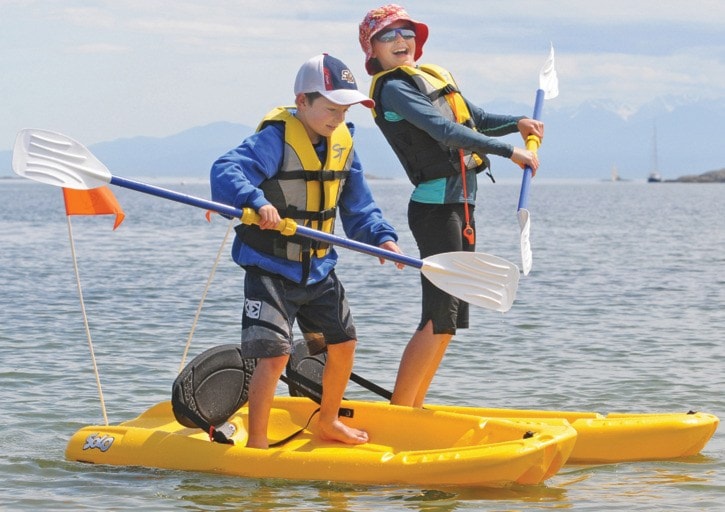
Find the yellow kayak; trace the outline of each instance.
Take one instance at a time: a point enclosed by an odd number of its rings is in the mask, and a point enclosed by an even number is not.
[[[576,443],[567,463],[612,463],[636,461],[673,459],[695,455],[701,451],[714,434],[719,424],[719,418],[711,414],[697,412],[640,414],[632,413],[612,413],[605,416],[595,412],[536,410],[525,410],[463,406],[426,405],[425,409],[475,415],[484,418],[525,418],[537,421],[558,420],[566,419],[577,431]],[[300,341],[294,345],[288,376],[293,383],[289,385],[291,392],[304,393],[313,396],[319,393],[311,385],[319,385],[326,358],[324,353],[311,354],[319,351],[319,347],[309,347],[306,341]],[[389,400],[392,393],[352,372],[351,381]]]
[[[544,421],[549,418],[566,419],[578,432],[576,444],[567,462],[571,464],[594,463],[610,463],[680,458],[698,454],[714,434],[719,424],[719,418],[712,414],[696,412],[684,413],[656,413],[646,414],[624,413],[611,413],[605,416],[594,412],[500,409],[492,408],[457,406],[426,405],[426,409],[467,414],[489,418],[526,418]]]
[[[484,418],[527,418],[535,421],[566,420],[578,431],[576,443],[567,463],[612,463],[636,461],[673,459],[695,455],[701,451],[714,434],[719,424],[719,418],[711,414],[697,412],[640,414],[632,413],[612,413],[605,416],[595,412],[536,410],[525,410],[463,406],[426,405],[425,409],[475,415]],[[297,384],[290,385],[290,392],[303,392],[313,396],[318,392],[310,385],[319,385],[325,362],[325,354],[310,355],[310,347],[302,341],[295,344],[291,358],[292,368],[288,368],[288,377]],[[390,392],[354,373],[350,376],[352,381],[384,398],[390,398]]]
[[[232,444],[212,442],[206,432],[179,424],[175,419],[170,402],[159,403],[134,419],[115,426],[87,426],[75,433],[68,443],[65,456],[69,460],[99,464],[148,467],[218,473],[245,477],[350,482],[348,483],[489,487],[499,487],[514,484],[539,484],[556,473],[566,461],[575,445],[577,433],[566,420],[550,419],[544,422],[522,419],[484,418],[469,414],[398,407],[383,403],[345,401],[343,405],[353,416],[342,420],[349,425],[367,430],[371,442],[355,446],[319,440],[314,434],[318,405],[305,397],[276,397],[270,419],[270,441],[280,443],[265,450],[245,448],[248,407],[240,408],[227,422],[233,426]]]

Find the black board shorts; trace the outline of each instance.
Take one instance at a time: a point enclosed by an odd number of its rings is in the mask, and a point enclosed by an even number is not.
[[[255,358],[274,357],[291,354],[293,339],[293,326],[295,319],[303,334],[321,336],[326,344],[336,344],[356,339],[356,331],[344,289],[333,271],[323,280],[315,284],[303,286],[281,277],[260,273],[247,269],[244,286],[245,301],[242,322],[242,338],[241,349],[243,358]]]
[[[463,235],[463,230],[466,224],[464,204],[428,204],[410,201],[408,208],[408,224],[415,239],[422,259],[432,255],[446,252],[475,251],[475,243],[471,245]],[[418,330],[422,330],[428,321],[432,321],[434,334],[455,334],[457,328],[469,328],[469,304],[441,290],[421,274],[422,292],[422,311]],[[475,230],[474,207],[469,205],[470,224]]]

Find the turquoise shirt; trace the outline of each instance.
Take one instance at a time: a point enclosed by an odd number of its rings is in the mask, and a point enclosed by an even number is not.
[[[445,178],[436,179],[420,183],[413,191],[411,196],[411,200],[422,203],[433,204],[446,204],[467,202],[471,204],[475,204],[477,188],[477,177],[474,171],[468,171],[466,175],[466,184],[467,200],[464,201],[463,187],[461,175]]]

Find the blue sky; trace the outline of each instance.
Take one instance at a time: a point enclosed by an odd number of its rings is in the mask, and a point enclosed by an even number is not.
[[[203,1],[167,0],[54,1],[0,0],[0,149],[11,149],[17,131],[26,127],[60,130],[86,144],[140,135],[165,136],[218,120],[254,125],[271,107],[292,102],[293,77],[303,60],[325,51],[348,63],[365,93],[370,85],[357,39],[357,26],[366,11],[383,2],[340,0]],[[431,32],[421,62],[433,62],[450,68],[467,97],[480,104],[502,100],[532,104],[540,67],[546,59],[550,41],[554,44],[561,92],[549,108],[569,107],[593,100],[610,102],[623,116],[655,97],[725,98],[725,3],[720,0],[609,0],[601,3],[574,0],[522,1],[450,0],[400,1],[413,17],[428,24]],[[358,124],[373,125],[366,109],[354,108],[348,118]]]

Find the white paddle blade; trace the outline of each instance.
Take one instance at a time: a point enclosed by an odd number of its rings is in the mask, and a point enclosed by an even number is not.
[[[553,44],[551,46],[549,55],[540,72],[539,79],[539,88],[544,91],[544,99],[552,99],[557,97],[559,93],[558,82],[558,77],[555,68],[555,64]]]
[[[473,305],[502,312],[508,311],[512,306],[518,286],[519,276],[519,270],[516,265],[502,258],[483,253],[465,252],[450,252],[434,255],[424,259],[421,269],[422,274],[438,287],[450,294]]]
[[[20,176],[43,183],[61,187],[84,190],[98,187],[110,183],[112,175],[104,165],[84,146],[78,142],[62,134],[46,130],[32,129],[24,129],[18,133],[13,151],[12,165],[14,172]]]
[[[528,275],[532,267],[533,259],[530,241],[530,214],[527,209],[521,208],[517,213],[519,223],[521,230],[520,244],[521,248],[522,266],[523,275]]]

